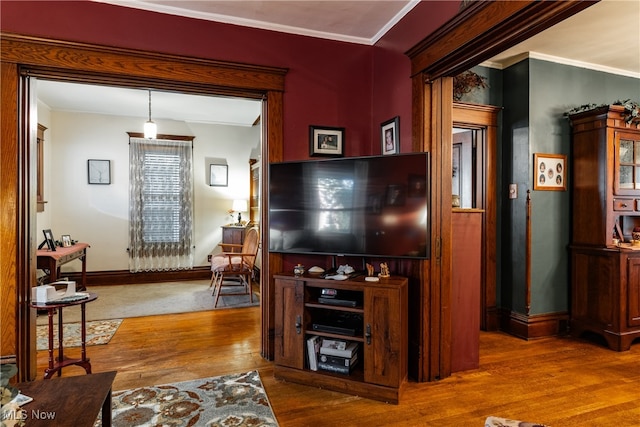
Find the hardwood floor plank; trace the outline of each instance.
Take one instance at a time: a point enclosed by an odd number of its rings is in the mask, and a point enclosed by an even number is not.
[[[309,386],[278,381],[273,378],[273,364],[260,356],[260,312],[258,307],[125,319],[109,344],[87,347],[94,372],[118,370],[113,390],[119,390],[247,371],[255,369],[259,371],[275,414],[281,427],[334,425],[347,426],[480,426],[489,415],[542,423],[557,427],[623,427],[640,425],[640,343],[634,344],[628,352],[614,352],[595,342],[568,338],[549,338],[527,341],[499,332],[481,332],[480,369],[457,373],[446,379],[430,383],[409,382],[398,406]],[[63,369],[63,376],[83,375],[85,371],[77,366]],[[38,353],[38,370],[43,373],[47,362],[47,351]],[[79,348],[65,351],[70,357],[79,353]]]

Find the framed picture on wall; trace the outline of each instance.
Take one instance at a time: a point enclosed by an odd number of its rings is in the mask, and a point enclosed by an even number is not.
[[[566,155],[550,154],[534,153],[534,190],[557,191],[566,191]]]
[[[88,184],[101,184],[106,185],[110,184],[110,160],[88,159]]]
[[[210,181],[209,186],[228,186],[228,165],[224,164],[210,164]]]
[[[344,141],[345,129],[343,128],[320,126],[315,126],[311,125],[309,130],[310,144],[310,156],[341,157],[344,155]]]
[[[394,154],[400,153],[399,145],[400,141],[399,136],[399,116],[397,116],[381,124],[381,139],[382,153],[383,155]]]

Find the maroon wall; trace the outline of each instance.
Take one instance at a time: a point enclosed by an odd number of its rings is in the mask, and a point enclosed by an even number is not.
[[[411,125],[411,88],[409,72],[409,60],[403,53],[452,16],[458,10],[458,2],[438,1],[421,2],[374,47],[326,40],[180,17],[87,1],[1,1],[0,28],[5,32],[198,57],[288,68],[284,98],[284,130],[285,160],[304,159],[309,155],[308,125],[319,125],[345,127],[345,156],[380,154],[380,123],[397,115],[401,116],[401,152],[410,151]]]
[[[400,152],[411,152],[411,67],[410,60],[404,53],[456,14],[459,9],[459,1],[422,1],[396,25],[387,32],[383,38],[376,43],[374,53],[372,111],[372,154],[381,154],[380,124],[396,116],[400,116]]]

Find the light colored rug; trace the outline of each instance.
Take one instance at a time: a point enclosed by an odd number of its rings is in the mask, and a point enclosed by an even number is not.
[[[195,281],[118,285],[89,286],[87,290],[98,295],[98,299],[86,304],[86,320],[97,320],[120,319],[135,317],[213,310],[214,300],[208,280],[195,280]],[[253,292],[253,303],[249,303],[249,295],[221,296],[217,309],[256,306],[260,303],[259,293]],[[79,322],[81,318],[80,306],[64,307],[63,314],[64,323],[71,322]],[[48,322],[46,314],[37,316],[37,324],[44,324]]]
[[[86,324],[86,345],[98,345],[107,344],[113,336],[122,322],[122,318],[113,320],[97,321],[88,321]],[[65,348],[81,346],[81,327],[80,323],[65,323],[63,326],[63,345]],[[48,324],[37,326],[37,350],[48,350]],[[54,332],[54,348],[58,349],[58,326],[55,322],[53,326]]]
[[[192,427],[207,426],[231,426],[238,427],[279,426],[269,402],[258,372],[251,371],[246,373],[207,378],[170,384],[114,392],[112,396],[112,423],[113,427],[146,426],[188,426]]]

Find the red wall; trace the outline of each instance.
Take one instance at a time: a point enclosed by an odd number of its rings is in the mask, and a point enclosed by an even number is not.
[[[308,158],[309,149],[308,125],[345,127],[345,156],[380,154],[380,123],[397,115],[401,116],[401,152],[409,152],[411,144],[411,100],[410,63],[404,52],[444,22],[458,10],[458,1],[422,1],[374,47],[326,40],[180,17],[87,1],[1,1],[0,28],[5,32],[205,58],[288,68],[284,98],[284,130],[285,160]]]

